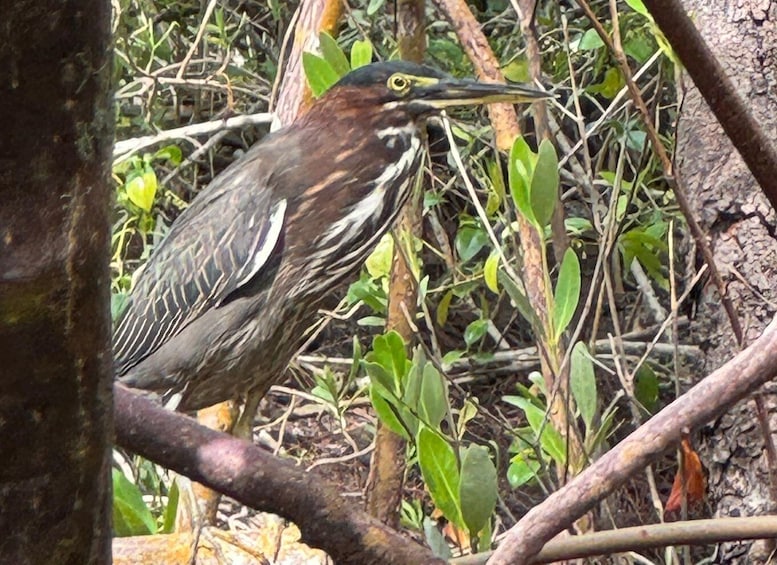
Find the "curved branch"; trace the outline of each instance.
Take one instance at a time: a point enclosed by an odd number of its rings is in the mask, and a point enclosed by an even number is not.
[[[257,446],[199,425],[189,418],[166,410],[117,384],[114,388],[116,442],[123,447],[231,497],[246,505],[278,514],[296,523],[306,543],[324,550],[338,563],[372,563],[413,565],[419,563],[442,564],[429,550],[407,539],[360,511],[341,497],[339,491],[326,485],[312,473],[307,473],[287,462],[274,457]]]

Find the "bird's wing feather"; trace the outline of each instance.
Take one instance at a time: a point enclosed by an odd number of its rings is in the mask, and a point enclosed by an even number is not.
[[[114,353],[117,375],[121,376],[209,309],[216,307],[232,293],[259,275],[274,253],[282,236],[286,209],[286,200],[271,203],[269,192],[259,187],[237,187],[246,182],[256,183],[256,162],[248,158],[249,164],[226,171],[209,186],[176,221],[167,236],[154,252],[130,293],[129,303],[114,330]]]

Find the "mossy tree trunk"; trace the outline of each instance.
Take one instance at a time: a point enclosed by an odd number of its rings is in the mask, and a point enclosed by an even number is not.
[[[114,117],[110,97],[110,3],[102,1],[27,1],[4,3],[0,40],[0,345],[0,529],[0,559],[1,563],[76,565],[110,563],[110,462],[112,361],[110,343],[109,277],[110,211],[109,165]]]

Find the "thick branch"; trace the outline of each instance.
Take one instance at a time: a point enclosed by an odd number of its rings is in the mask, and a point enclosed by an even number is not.
[[[255,445],[200,426],[187,417],[164,410],[150,401],[118,385],[114,387],[116,439],[117,444],[233,498],[251,507],[279,514],[298,525],[306,542],[325,551],[338,563],[371,563],[394,564],[441,563],[430,551],[405,538],[355,508],[353,504],[341,498],[338,490],[324,485],[314,474],[304,472],[288,462],[275,458]]]
[[[564,487],[550,495],[547,499],[531,510],[511,529],[489,563],[494,564],[526,564],[547,541],[646,466],[658,455],[677,444],[684,428],[694,429],[713,419],[775,376],[777,372],[777,319],[767,327],[761,337],[730,361],[707,377],[648,421]]]

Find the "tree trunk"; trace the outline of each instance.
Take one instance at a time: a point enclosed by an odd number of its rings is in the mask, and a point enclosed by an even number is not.
[[[709,236],[716,260],[745,330],[745,343],[752,342],[776,313],[777,293],[774,284],[777,267],[777,241],[774,230],[777,217],[699,94],[688,80],[689,88],[678,126],[678,168],[687,182],[689,196],[697,217]],[[685,5],[699,29],[766,132],[777,129],[774,99],[770,91],[775,85],[775,26],[777,7],[772,3],[753,0],[710,2],[703,0],[686,0]],[[769,492],[768,466],[764,437],[759,427],[754,402],[750,400],[737,406],[706,429],[702,457],[709,470],[709,501],[716,516],[751,516],[775,511]],[[703,336],[707,345],[707,364],[702,373],[710,372],[735,354],[737,345],[716,292],[710,284],[702,293],[696,317],[699,336]],[[766,560],[764,545],[748,543],[724,544],[716,559],[720,563],[758,563]],[[766,401],[767,409],[772,412],[772,430],[775,424],[774,403]],[[777,388],[771,382],[764,391],[773,393]]]
[[[110,98],[110,3],[102,1],[27,1],[3,3],[0,33],[0,257],[0,485],[0,559],[1,563],[76,565],[110,563],[110,459],[112,362],[110,352],[109,276],[110,208],[109,163],[114,118]]]

